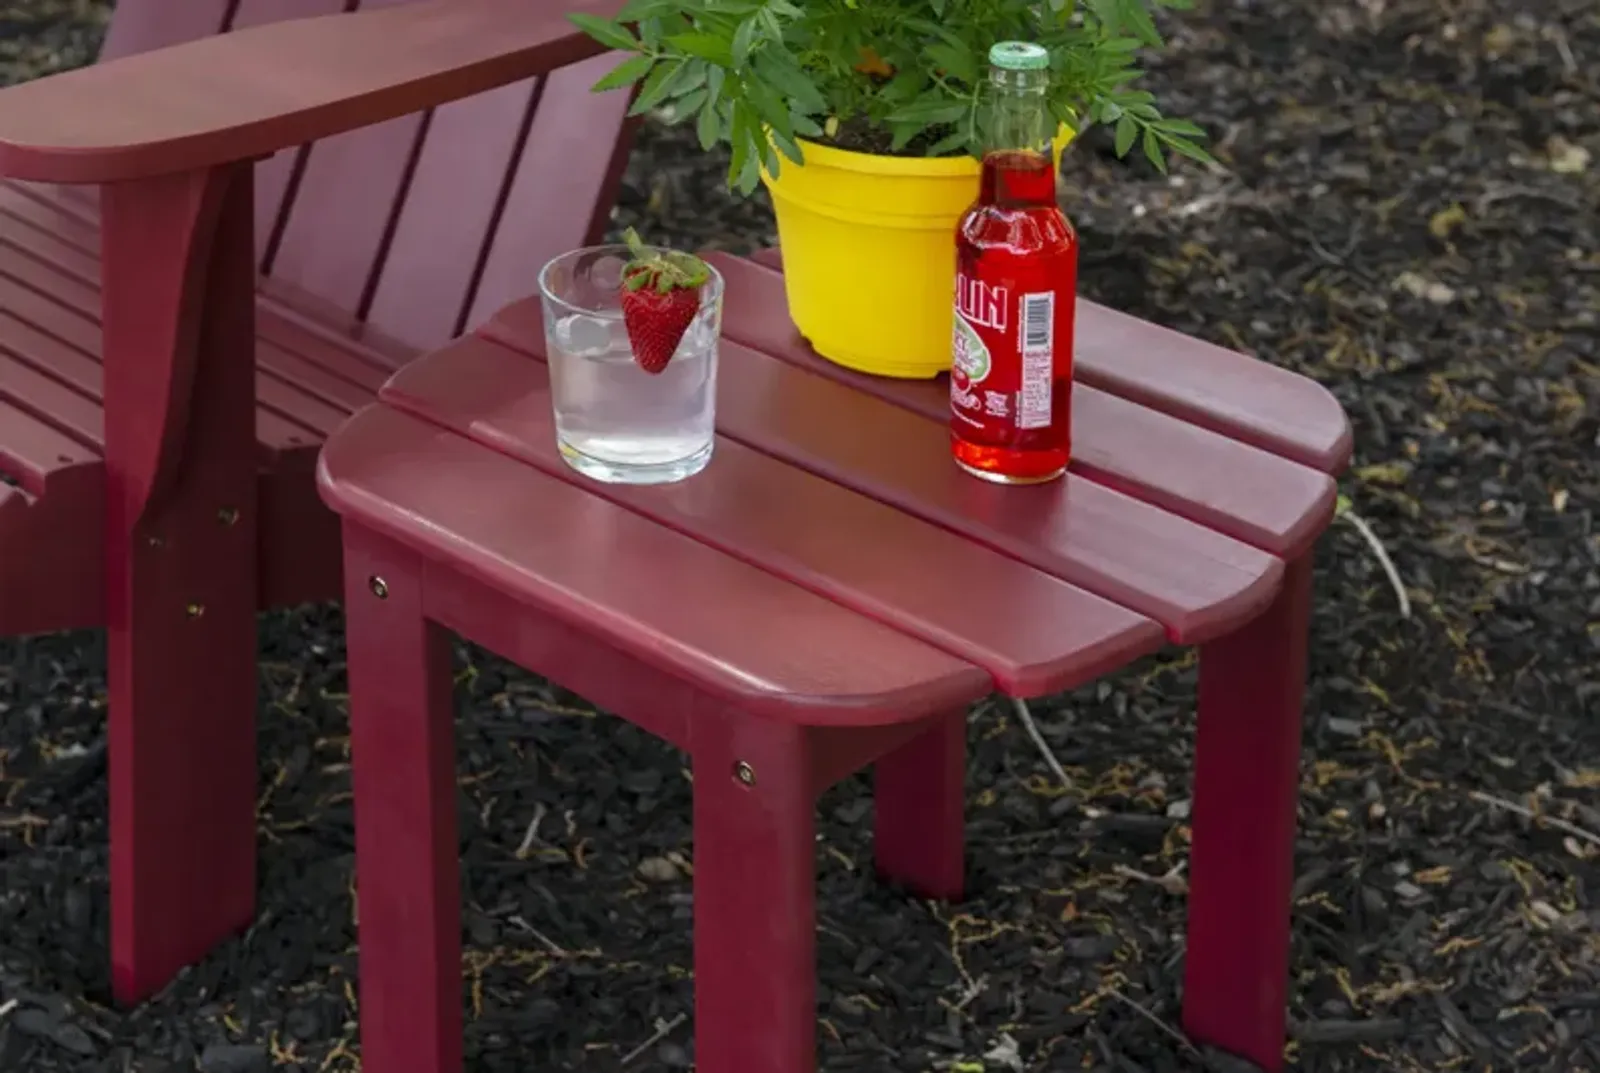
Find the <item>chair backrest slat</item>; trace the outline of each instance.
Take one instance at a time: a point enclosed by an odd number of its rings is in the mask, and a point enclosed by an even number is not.
[[[556,73],[286,152],[257,165],[257,230],[263,272],[371,323],[384,334],[420,348],[438,345],[534,289],[539,266],[559,252],[598,237],[614,197],[627,143],[627,93],[591,94],[588,89],[618,58],[604,55]],[[108,58],[233,29],[416,0],[120,0],[102,56]]]

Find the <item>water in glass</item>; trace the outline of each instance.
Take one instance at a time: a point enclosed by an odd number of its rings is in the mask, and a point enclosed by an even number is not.
[[[679,480],[701,471],[710,459],[714,442],[715,382],[723,281],[714,273],[702,290],[700,310],[666,368],[652,375],[636,363],[618,303],[621,269],[628,255],[625,247],[603,247],[569,253],[551,263],[541,275],[553,409],[559,451],[571,467],[595,479],[616,483],[648,484]]]

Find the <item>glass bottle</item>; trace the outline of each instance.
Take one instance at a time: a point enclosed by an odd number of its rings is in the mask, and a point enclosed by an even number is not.
[[[951,388],[951,437],[954,460],[970,474],[999,483],[1018,484],[1050,481],[1064,474],[1070,454],[1070,400],[1078,244],[1076,234],[1056,202],[1054,140],[1057,126],[1047,102],[1050,78],[1048,50],[1030,42],[1000,42],[990,50],[989,98],[979,198],[960,220],[957,236],[957,268]]]

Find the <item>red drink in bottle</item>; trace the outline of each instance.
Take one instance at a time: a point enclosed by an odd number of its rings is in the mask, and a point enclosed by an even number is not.
[[[1053,140],[1056,124],[1047,106],[1048,52],[1039,45],[1004,41],[991,49],[991,104],[979,199],[962,218],[957,235],[957,268],[951,389],[951,440],[956,463],[974,475],[1000,483],[1038,483],[1064,474],[1070,453],[1070,400],[1077,258],[1077,236],[1056,203]]]

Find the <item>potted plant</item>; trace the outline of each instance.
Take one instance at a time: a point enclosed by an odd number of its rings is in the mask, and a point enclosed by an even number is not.
[[[1161,115],[1152,94],[1135,88],[1138,49],[1162,44],[1151,9],[1190,6],[1190,0],[630,0],[614,20],[573,14],[573,22],[604,45],[633,53],[594,86],[597,91],[638,85],[635,114],[667,107],[674,121],[693,122],[702,147],[731,146],[730,185],[747,194],[765,180],[775,206],[791,318],[819,354],[852,368],[886,375],[927,378],[949,369],[954,228],[976,195],[984,135],[985,56],[997,40],[1029,40],[1051,52],[1050,109],[1064,130],[1057,147],[1093,122],[1110,125],[1119,157],[1137,146],[1162,171],[1169,152],[1207,161],[1198,126]]]

